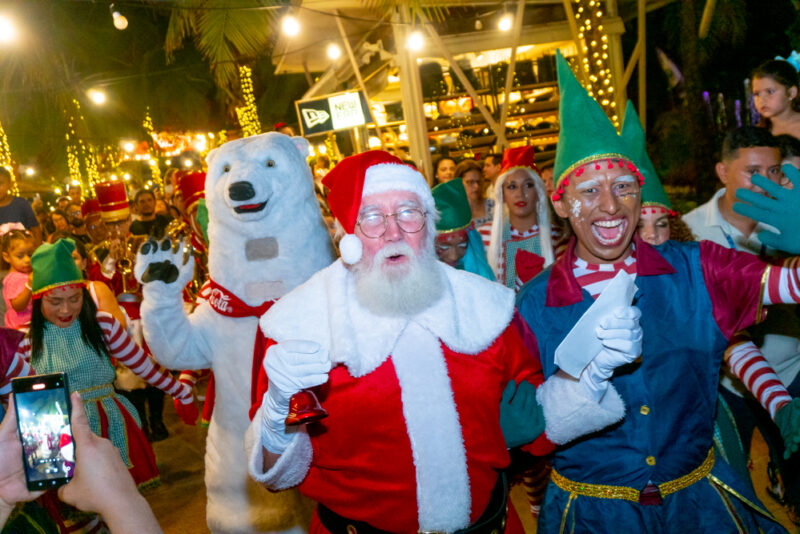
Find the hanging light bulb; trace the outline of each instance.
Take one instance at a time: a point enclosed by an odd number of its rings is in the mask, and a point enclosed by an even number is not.
[[[90,89],[87,94],[91,101],[98,105],[103,105],[106,101],[106,94],[102,90],[96,89]]]
[[[424,44],[424,40],[421,31],[414,31],[408,35],[406,46],[410,49],[416,51],[421,50]]]
[[[289,37],[293,37],[299,34],[300,30],[300,25],[298,20],[292,15],[285,15],[282,20],[281,25],[283,33]]]
[[[125,30],[128,26],[128,22],[127,18],[114,8],[116,7],[112,2],[109,7],[110,9],[113,21],[114,27],[119,30]]]
[[[498,29],[503,32],[508,31],[512,28],[513,23],[513,19],[512,15],[507,13],[503,15],[500,19],[498,23]]]
[[[5,44],[13,43],[16,39],[18,34],[16,27],[14,23],[11,19],[4,15],[0,15],[0,43]]]
[[[334,43],[330,43],[327,48],[327,53],[328,57],[332,60],[336,60],[340,58],[341,54],[341,49],[338,44]]]

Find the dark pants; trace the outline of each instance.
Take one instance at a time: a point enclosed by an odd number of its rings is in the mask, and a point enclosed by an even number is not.
[[[139,389],[128,391],[120,391],[120,393],[128,399],[135,407],[142,423],[142,428],[145,430],[163,424],[163,408],[165,395],[163,391],[151,385],[147,385],[145,389]]]
[[[734,394],[724,387],[720,387],[720,391],[734,416],[744,452],[745,458],[749,459],[750,447],[754,429],[758,428],[769,448],[770,459],[777,467],[782,476],[785,492],[784,498],[786,503],[800,509],[800,453],[796,453],[788,461],[783,459],[784,449],[783,439],[778,428],[770,417],[768,412],[751,396],[743,397]],[[793,398],[800,394],[800,377],[787,388]]]

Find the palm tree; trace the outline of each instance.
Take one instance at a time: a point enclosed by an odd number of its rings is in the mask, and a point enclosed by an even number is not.
[[[172,8],[164,46],[168,60],[173,60],[176,51],[182,48],[186,39],[192,39],[195,46],[209,63],[216,84],[225,94],[228,103],[239,102],[239,79],[238,66],[254,62],[257,57],[265,55],[272,47],[272,26],[282,4],[271,0],[254,0],[244,7],[227,0],[177,0]]]

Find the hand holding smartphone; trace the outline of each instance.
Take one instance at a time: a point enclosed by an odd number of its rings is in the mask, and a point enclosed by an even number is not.
[[[14,378],[12,384],[18,429],[23,452],[22,456],[28,490],[32,491],[52,489],[67,483],[73,476],[75,465],[75,450],[70,420],[70,404],[67,376],[63,373]]]

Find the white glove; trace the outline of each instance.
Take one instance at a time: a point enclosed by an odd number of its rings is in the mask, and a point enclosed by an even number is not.
[[[268,388],[262,403],[262,430],[261,437],[263,446],[272,453],[280,454],[290,445],[294,433],[286,431],[285,420],[288,414],[291,397],[298,392],[327,382],[332,365],[327,349],[312,341],[288,340],[272,346],[267,350],[263,365],[268,378]]]
[[[633,362],[641,354],[642,346],[642,330],[639,324],[641,313],[639,309],[632,306],[617,308],[603,320],[595,332],[604,347],[587,366],[580,376],[580,381],[595,401],[600,402],[608,387],[608,382],[617,367]]]

